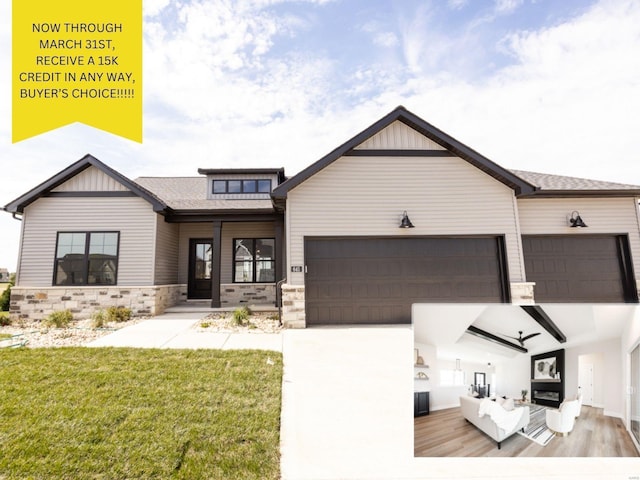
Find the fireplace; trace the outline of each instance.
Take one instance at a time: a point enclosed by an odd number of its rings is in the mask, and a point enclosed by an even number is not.
[[[533,400],[536,401],[541,401],[539,400],[546,401],[555,402],[560,403],[560,392],[556,392],[545,390],[534,390],[533,395]]]
[[[565,375],[564,366],[564,349],[532,356],[531,359],[531,401],[537,404],[558,408],[564,399],[564,379]]]

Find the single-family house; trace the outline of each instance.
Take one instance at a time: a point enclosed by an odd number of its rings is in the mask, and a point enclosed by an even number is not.
[[[510,170],[495,163],[400,106],[290,179],[282,169],[200,169],[198,177],[143,177],[131,180],[89,154],[3,208],[23,222],[16,285],[12,291],[11,311],[14,316],[40,318],[55,309],[70,308],[79,316],[89,315],[93,309],[113,304],[126,305],[139,314],[156,314],[179,302],[206,298],[213,307],[282,303],[282,322],[291,327],[328,324],[409,323],[411,304],[422,302],[638,302],[640,231],[638,221],[639,186]]]

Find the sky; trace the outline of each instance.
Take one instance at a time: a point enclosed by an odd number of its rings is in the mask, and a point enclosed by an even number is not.
[[[640,2],[632,0],[415,0],[393,1],[359,0],[144,0],[143,5],[144,98],[143,143],[138,143],[77,123],[13,144],[11,140],[11,2],[3,0],[0,10],[0,207],[6,204],[89,153],[131,179],[141,176],[197,176],[197,168],[284,167],[288,176],[297,173],[400,105],[504,167],[640,185]],[[16,270],[20,223],[0,211],[0,267]]]

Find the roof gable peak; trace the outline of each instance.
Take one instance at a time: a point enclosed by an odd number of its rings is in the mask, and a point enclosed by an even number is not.
[[[42,197],[49,195],[58,187],[92,166],[96,168],[125,187],[134,194],[140,197],[150,203],[155,211],[160,212],[168,208],[164,203],[150,192],[139,185],[105,164],[91,154],[87,154],[80,159],[48,179],[28,192],[14,200],[5,206],[4,210],[10,213],[17,214],[22,214],[25,207]]]

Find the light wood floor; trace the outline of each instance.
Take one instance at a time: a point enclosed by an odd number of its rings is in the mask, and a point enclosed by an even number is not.
[[[496,442],[464,419],[459,408],[454,408],[432,412],[427,416],[414,418],[414,456],[419,457],[594,457],[635,457],[639,455],[621,419],[605,416],[602,409],[583,406],[580,416],[576,423],[572,432],[566,437],[555,437],[545,448],[518,434],[513,435],[502,442],[501,450],[497,448]]]

